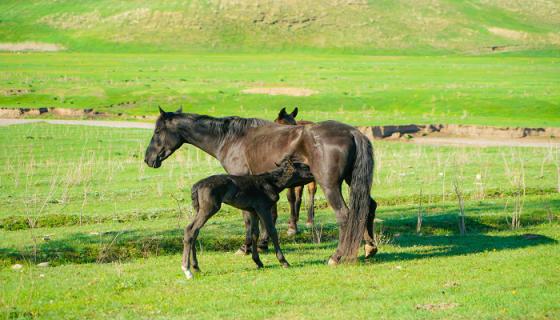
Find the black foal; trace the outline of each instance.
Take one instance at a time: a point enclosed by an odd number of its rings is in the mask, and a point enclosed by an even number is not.
[[[222,202],[239,209],[249,211],[251,219],[250,219],[252,243],[256,244],[259,236],[259,219],[261,220],[273,242],[277,258],[285,268],[289,266],[280,248],[276,229],[273,220],[271,210],[278,200],[279,194],[283,189],[308,183],[314,179],[308,166],[302,163],[294,162],[288,158],[284,158],[275,170],[259,175],[236,176],[232,175],[214,175],[199,181],[192,188],[192,204],[196,214],[193,221],[186,227],[184,235],[184,247],[182,263],[182,268],[188,280],[193,277],[190,268],[192,259],[192,266],[195,271],[199,271],[195,242],[201,228],[220,209]],[[252,258],[259,268],[263,266],[258,254],[256,245],[252,245]]]

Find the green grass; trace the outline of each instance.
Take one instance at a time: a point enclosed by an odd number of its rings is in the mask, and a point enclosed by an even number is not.
[[[185,280],[180,269],[182,229],[188,221],[190,185],[198,179],[222,171],[216,161],[186,145],[156,170],[147,168],[142,162],[143,151],[151,134],[149,130],[100,128],[30,124],[1,128],[0,177],[0,314],[6,318],[181,318],[188,317],[211,318],[323,318],[328,317],[381,318],[557,318],[560,314],[558,306],[560,278],[557,271],[559,231],[558,150],[554,148],[533,148],[429,147],[397,142],[375,142],[377,164],[373,193],[379,203],[377,231],[385,234],[381,250],[373,260],[332,268],[323,264],[336,246],[337,230],[334,216],[319,192],[317,224],[321,229],[321,243],[314,243],[310,230],[303,226],[296,237],[286,237],[287,204],[282,196],[278,226],[283,248],[293,268],[281,269],[273,254],[263,254],[265,270],[256,270],[250,258],[232,255],[243,239],[242,218],[237,210],[226,207],[203,229],[199,238],[201,273],[192,281]],[[512,230],[508,224],[518,188],[515,180],[523,173],[526,189],[520,230]],[[467,236],[458,235],[457,202],[451,187],[455,179],[466,196]],[[421,234],[416,233],[416,217],[421,198],[424,218]],[[24,225],[10,230],[5,222],[24,218]],[[50,261],[50,268],[40,268],[34,264]],[[24,264],[19,272],[9,267],[14,263]],[[28,220],[40,222],[33,229],[26,224]],[[434,303],[436,310],[424,310]]]
[[[446,123],[507,126],[560,127],[560,60],[556,58],[529,57],[380,57],[349,55],[249,54],[95,54],[73,53],[33,54],[6,54],[0,54],[0,107],[40,107],[91,108],[114,115],[157,115],[157,105],[173,110],[183,105],[185,111],[219,116],[230,115],[250,116],[273,119],[281,107],[300,107],[300,118],[311,120],[335,119],[356,125],[426,123]],[[318,91],[315,95],[304,97],[258,95],[240,93],[244,89],[261,86],[306,88]]]
[[[557,55],[559,3],[547,1],[520,2],[502,1],[418,1],[413,5],[406,1],[355,1],[343,2],[324,0],[305,3],[298,1],[270,2],[262,0],[250,2],[218,1],[134,1],[116,3],[108,0],[82,2],[45,0],[25,2],[11,0],[0,3],[0,42],[38,41],[62,44],[72,51],[105,52],[142,52],[197,51],[208,52],[225,51],[246,52],[281,51],[316,52],[321,51],[353,53],[403,55],[448,54],[490,54],[492,46],[505,46],[506,51],[528,51],[537,55]]]

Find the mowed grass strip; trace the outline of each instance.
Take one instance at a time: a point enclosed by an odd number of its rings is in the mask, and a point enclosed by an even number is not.
[[[22,54],[0,53],[0,106],[13,108],[46,107],[93,109],[116,116],[120,114],[131,116],[156,115],[158,105],[174,110],[183,105],[185,111],[221,116],[234,115],[274,119],[281,107],[300,107],[300,118],[313,121],[333,119],[356,125],[427,123],[466,124],[505,126],[560,127],[560,94],[560,59],[552,57],[446,57],[366,56],[362,55],[277,53],[263,54],[138,54],[44,53]],[[315,92],[308,96],[249,94],[242,92],[255,88],[288,88],[288,93]]]

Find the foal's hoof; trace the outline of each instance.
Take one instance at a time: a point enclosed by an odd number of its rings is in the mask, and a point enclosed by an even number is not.
[[[365,244],[364,248],[365,252],[365,258],[369,258],[374,256],[378,251],[378,249],[376,246],[368,245],[370,244]]]
[[[187,279],[189,279],[189,280],[193,278],[193,276],[192,272],[184,267],[182,267],[182,269]]]
[[[234,254],[240,256],[248,255],[249,253],[249,252],[242,249],[238,249]]]
[[[282,265],[283,268],[289,268],[290,266],[290,264],[286,261],[287,262],[283,262]]]
[[[330,266],[335,266],[339,264],[340,263],[331,257],[328,261],[327,265],[328,264]]]
[[[293,228],[294,227],[289,227],[287,231],[287,235],[290,236],[296,235],[297,233],[297,229]]]

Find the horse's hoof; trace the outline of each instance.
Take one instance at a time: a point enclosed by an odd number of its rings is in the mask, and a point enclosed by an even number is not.
[[[287,234],[288,236],[292,236],[297,234],[297,229],[290,227],[289,229],[288,227]]]
[[[198,266],[194,266],[192,267],[193,271],[197,272],[201,272],[201,270]]]
[[[282,265],[283,268],[289,268],[290,266],[291,265],[287,262],[283,262]]]
[[[338,265],[338,262],[332,258],[331,257],[328,261],[328,265],[330,266],[334,266]]]
[[[365,258],[369,258],[372,257],[378,252],[378,248],[376,246],[368,245],[370,244],[365,244],[364,248],[365,250]]]
[[[238,249],[234,254],[240,256],[248,255],[250,253],[242,249]]]

